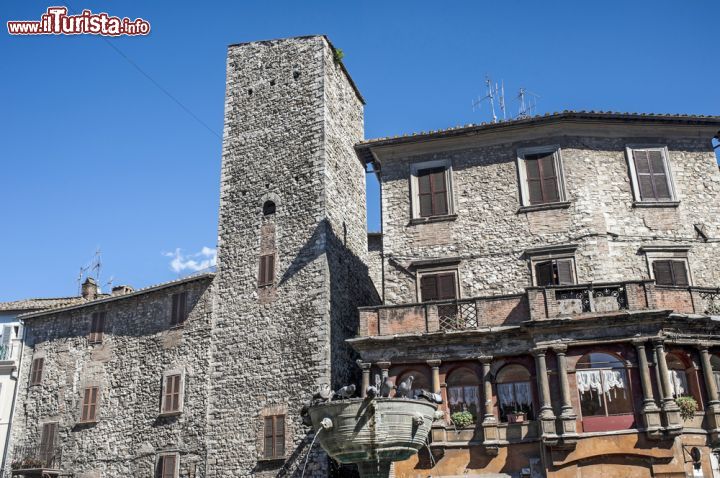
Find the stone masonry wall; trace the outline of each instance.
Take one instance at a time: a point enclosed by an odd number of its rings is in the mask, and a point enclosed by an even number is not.
[[[367,269],[363,263],[366,252],[364,170],[353,151],[353,144],[362,138],[362,105],[341,68],[334,63],[330,44],[324,37],[316,36],[235,45],[229,48],[218,251],[217,312],[214,322],[212,354],[212,389],[208,414],[210,427],[208,477],[298,476],[312,437],[300,420],[299,409],[321,385],[337,386],[348,374],[350,353],[343,340],[356,332],[358,302],[365,302]],[[263,416],[280,413],[286,415],[286,459],[264,460],[262,442]],[[269,291],[257,289],[262,223],[274,224],[276,257],[275,280]],[[329,462],[316,446],[305,476],[325,476]],[[277,203],[273,218],[263,218],[262,205],[267,199]]]
[[[520,292],[532,283],[529,262],[522,254],[525,249],[558,244],[577,244],[576,261],[579,282],[599,282],[650,278],[645,256],[637,251],[642,244],[690,245],[689,264],[694,285],[717,287],[720,282],[720,271],[712,265],[720,250],[718,242],[704,242],[694,230],[694,224],[703,223],[710,238],[720,238],[720,175],[709,139],[674,137],[638,137],[629,126],[626,137],[582,136],[532,132],[534,139],[524,140],[521,133],[506,142],[477,140],[477,145],[445,152],[397,154],[382,163],[382,199],[385,255],[393,259],[385,262],[385,301],[390,304],[417,302],[415,277],[403,270],[412,260],[460,256],[459,278],[462,297]],[[569,208],[518,213],[520,205],[516,158],[518,147],[560,145]],[[629,142],[668,145],[674,181],[680,203],[679,207],[647,208],[634,207],[625,146]],[[414,225],[410,223],[410,199],[409,180],[411,163],[448,158],[452,164],[457,220]]]
[[[105,304],[89,304],[81,308],[28,319],[25,326],[25,343],[19,377],[18,399],[13,430],[13,447],[38,446],[43,422],[58,422],[58,442],[62,455],[62,468],[79,478],[120,477],[152,477],[160,452],[177,452],[180,456],[180,477],[205,477],[206,406],[208,393],[211,307],[211,276],[204,276],[159,290],[115,300]],[[184,408],[180,416],[160,417],[163,373],[172,370],[183,371],[185,383]],[[97,424],[79,424],[83,393],[85,386],[100,386],[100,401]],[[170,326],[172,294],[187,290],[188,320],[181,326]],[[89,344],[88,338],[92,313],[106,311],[105,334],[101,344]],[[44,356],[44,371],[41,385],[29,387],[29,375],[33,359]]]

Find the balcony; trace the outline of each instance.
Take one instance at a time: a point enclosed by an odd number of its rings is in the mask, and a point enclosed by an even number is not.
[[[63,473],[60,469],[61,457],[61,451],[59,447],[49,447],[32,445],[15,447],[14,452],[14,457],[11,463],[11,472],[13,476],[36,477],[58,476]]]
[[[670,310],[682,314],[715,315],[720,316],[720,289],[693,287],[680,287],[658,286],[652,280],[576,284],[567,286],[529,287],[525,293],[499,296],[490,296],[448,301],[436,301],[398,305],[387,305],[359,308],[359,337],[389,336],[402,334],[449,333],[472,330],[488,330],[508,326],[518,326],[526,322],[562,318],[588,318],[596,315],[651,310]]]

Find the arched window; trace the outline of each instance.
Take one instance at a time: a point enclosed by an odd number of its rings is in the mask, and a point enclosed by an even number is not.
[[[674,398],[682,396],[691,396],[691,392],[689,387],[688,380],[687,367],[684,361],[676,354],[672,353],[668,353],[666,356],[666,360],[671,388],[671,391]]]
[[[476,374],[472,370],[465,368],[459,368],[452,372],[447,380],[447,390],[449,410],[451,414],[456,412],[469,411],[477,421],[480,408],[479,381]]]
[[[276,210],[276,206],[274,202],[270,200],[267,200],[263,205],[263,216],[267,216],[275,214]]]
[[[501,422],[525,421],[522,419],[518,419],[518,415],[525,415],[525,419],[530,420],[534,419],[531,380],[530,372],[523,365],[511,364],[502,368],[498,373],[496,379],[499,411]]]
[[[716,355],[711,355],[711,364],[713,376],[716,384],[717,389],[720,390],[720,358]]]
[[[414,370],[405,372],[397,378],[395,383],[396,387],[410,376],[413,375],[412,391],[421,390],[431,391],[432,388],[427,377],[424,373]]]
[[[632,395],[630,390],[624,363],[616,356],[604,353],[589,353],[582,357],[577,364],[576,380],[580,401],[582,417],[620,415],[631,414],[633,410],[632,403]]]

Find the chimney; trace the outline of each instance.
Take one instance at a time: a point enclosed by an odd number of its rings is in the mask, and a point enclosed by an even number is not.
[[[112,288],[111,296],[117,296],[126,294],[130,293],[134,291],[133,287],[129,285],[119,285]]]
[[[98,287],[96,281],[92,278],[88,277],[82,284],[81,293],[83,299],[89,300],[93,300],[97,298],[98,292]]]

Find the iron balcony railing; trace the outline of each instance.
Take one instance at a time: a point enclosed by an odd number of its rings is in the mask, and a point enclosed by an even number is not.
[[[479,320],[475,300],[456,300],[449,302],[444,302],[436,303],[439,326],[440,331],[447,331],[473,329],[478,328]]]
[[[602,312],[610,310],[624,310],[628,309],[628,302],[625,284],[620,283],[616,284],[589,284],[568,286],[554,287],[555,299],[559,301],[565,301],[574,300],[579,301],[582,312]]]
[[[15,447],[13,459],[11,463],[11,468],[13,472],[32,470],[51,470],[60,468],[61,458],[61,450],[58,446],[29,445],[23,446]]]

